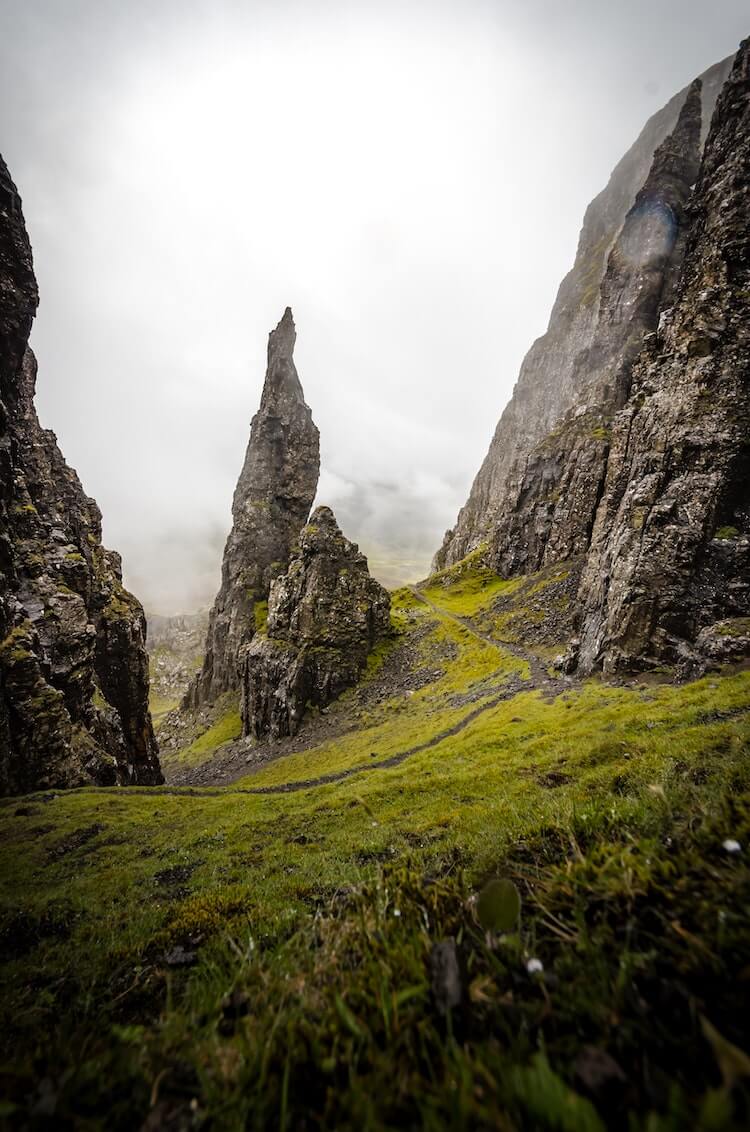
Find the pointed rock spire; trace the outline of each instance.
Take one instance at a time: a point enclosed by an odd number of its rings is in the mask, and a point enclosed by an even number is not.
[[[261,411],[282,398],[292,398],[304,404],[304,396],[293,358],[294,349],[296,342],[296,329],[291,309],[287,306],[283,315],[276,327],[269,335],[267,355],[267,371],[261,401]]]
[[[319,473],[319,434],[306,401],[293,359],[296,331],[290,307],[269,336],[267,368],[260,406],[252,421],[249,444],[233,499],[233,524],[224,552],[221,586],[210,615],[203,669],[186,695],[186,706],[199,706],[224,693],[239,690],[238,658],[241,648],[250,641],[255,631],[256,606],[267,599],[271,581],[287,567],[292,547],[308,517],[316,493]]]

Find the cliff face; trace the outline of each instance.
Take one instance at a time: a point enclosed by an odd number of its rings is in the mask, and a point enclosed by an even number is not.
[[[722,659],[750,650],[750,451],[748,279],[749,156],[748,42],[743,44],[716,102],[718,82],[729,73],[722,63],[680,95],[676,118],[654,149],[648,171],[607,251],[592,315],[583,315],[587,297],[581,291],[581,255],[561,290],[546,338],[534,346],[458,525],[447,537],[437,562],[450,562],[477,543],[486,542],[486,561],[503,576],[527,573],[563,560],[583,560],[577,608],[582,637],[567,659],[586,673],[601,666],[606,672],[667,662],[688,671],[700,671],[707,658]],[[590,249],[593,217],[624,179],[622,162],[603,197],[587,213],[581,245]],[[674,102],[650,124],[635,149],[641,153],[671,121]],[[565,393],[551,396],[553,422],[539,403],[556,380]],[[550,341],[562,342],[557,359],[546,354]],[[528,368],[542,349],[546,360],[543,369]],[[520,441],[514,441],[507,430],[518,419]],[[574,337],[578,350],[572,361],[568,349]],[[543,428],[543,439],[528,440]]]
[[[609,253],[599,293],[598,310],[588,346],[580,352],[573,365],[572,379],[576,392],[575,406],[565,413],[548,436],[538,444],[509,473],[495,512],[495,528],[489,536],[491,564],[503,575],[530,572],[557,561],[586,552],[604,480],[612,418],[629,396],[632,366],[648,333],[656,329],[660,309],[669,299],[684,248],[686,217],[685,205],[698,172],[701,129],[701,83],[699,79],[690,87],[673,131],[658,145],[648,174]]]
[[[674,129],[690,92],[686,89],[678,94],[648,122],[638,139],[614,170],[608,184],[586,211],[574,266],[561,284],[546,334],[533,344],[522,366],[513,396],[502,414],[488,452],[454,528],[448,532],[434,562],[435,570],[450,566],[497,533],[507,515],[508,500],[517,500],[523,493],[528,461],[533,449],[559,425],[567,413],[593,409],[592,421],[599,411],[595,380],[588,399],[586,393],[592,373],[602,367],[594,347],[604,328],[601,322],[602,284],[613,247],[640,190],[644,188],[658,148]],[[717,95],[731,67],[731,58],[709,69],[701,78],[703,130],[705,136]],[[544,476],[544,452],[538,474]]]
[[[324,707],[360,677],[372,647],[390,633],[390,595],[370,576],[365,556],[341,532],[329,507],[318,507],[303,530],[287,572],[275,579],[270,588],[267,632],[256,636],[244,653],[242,711],[244,734],[282,736],[296,734],[307,706]]]
[[[319,473],[319,434],[306,403],[293,359],[296,332],[290,308],[269,337],[267,371],[259,410],[252,420],[250,438],[243,467],[233,498],[233,526],[224,551],[221,586],[211,611],[202,671],[186,695],[186,706],[198,706],[241,686],[238,665],[239,650],[251,640],[256,628],[256,604],[266,601],[272,580],[286,569],[292,547],[309,515],[316,491]]]
[[[690,229],[673,305],[664,311],[660,327],[636,365],[631,399],[616,418],[605,486],[580,591],[583,614],[580,666],[586,671],[601,663],[608,672],[656,658],[701,667],[692,647],[723,659],[750,646],[750,537],[750,39],[744,42],[717,104],[690,212]]]
[[[86,784],[155,784],[162,779],[148,706],[148,663],[144,645],[146,628],[142,607],[122,586],[119,556],[101,546],[101,514],[61,455],[53,433],[40,427],[34,406],[36,362],[27,344],[38,299],[31,252],[18,195],[5,165],[0,158],[0,532],[0,791],[4,793]]]

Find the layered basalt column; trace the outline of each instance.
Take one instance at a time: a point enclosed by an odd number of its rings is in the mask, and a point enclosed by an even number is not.
[[[245,460],[234,495],[232,509],[233,525],[224,550],[221,585],[211,611],[202,670],[185,696],[185,706],[194,707],[211,702],[224,693],[240,691],[239,651],[251,641],[256,629],[256,607],[267,600],[271,581],[287,568],[292,547],[309,516],[317,488],[320,467],[319,433],[305,400],[293,358],[296,335],[291,309],[287,307],[281,320],[269,337],[267,370],[259,410],[253,418]]]

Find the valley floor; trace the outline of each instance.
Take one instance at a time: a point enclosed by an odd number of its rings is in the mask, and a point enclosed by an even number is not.
[[[364,681],[287,743],[252,745],[238,738],[235,705],[228,703],[165,762],[169,781],[165,788],[72,791],[5,800],[0,807],[0,938],[4,1042],[0,1119],[18,1128],[430,1128],[683,1130],[744,1128],[750,1123],[750,868],[750,671],[726,671],[680,686],[667,673],[620,685],[560,678],[551,666],[565,635],[576,564],[508,584],[469,562],[419,589],[393,595],[394,638],[374,655]],[[520,916],[503,935],[491,932],[475,896],[492,876],[510,879],[522,900]]]

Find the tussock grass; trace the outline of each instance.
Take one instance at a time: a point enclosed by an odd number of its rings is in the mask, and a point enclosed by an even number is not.
[[[200,791],[93,789],[7,800],[0,805],[0,977],[2,981],[3,1109],[10,1126],[33,1127],[35,1105],[51,1106],[53,1127],[127,1129],[141,1127],[282,1128],[381,1128],[618,1129],[648,1132],[744,1128],[750,1118],[743,1054],[748,1052],[750,912],[750,671],[727,672],[690,684],[609,686],[593,679],[550,701],[528,690],[481,713],[465,730],[398,765],[292,794],[256,796],[245,790],[358,765],[375,749],[383,756],[432,734],[485,699],[454,705],[452,698],[527,672],[522,663],[401,592],[393,602],[400,633],[414,635],[417,663],[438,672],[428,687],[374,706],[353,735],[278,762],[231,788]],[[472,897],[488,877],[510,876],[522,895],[520,932],[501,939],[487,938],[476,922]],[[433,986],[433,947],[454,939],[463,986],[460,1005],[445,1013]],[[603,1052],[617,1064],[597,1082],[590,1067]],[[539,958],[544,972],[529,976],[528,959]],[[727,838],[741,843],[739,854],[722,848]]]

